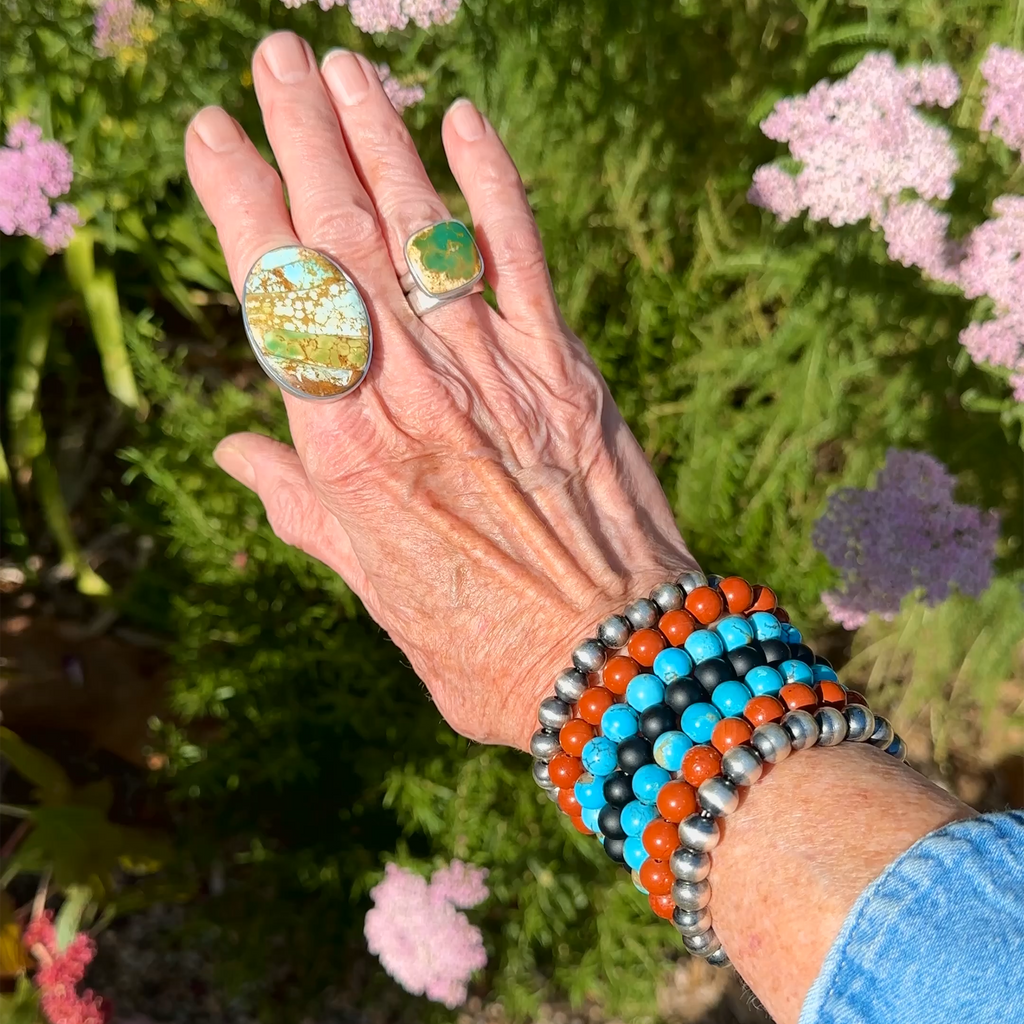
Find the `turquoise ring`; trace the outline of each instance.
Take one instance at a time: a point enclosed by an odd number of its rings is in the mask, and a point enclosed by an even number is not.
[[[318,251],[295,244],[271,250],[257,259],[246,278],[242,299],[243,323],[257,360],[270,378],[284,390],[301,398],[334,399],[350,393],[363,381],[369,368],[373,347],[372,330],[368,310],[352,278],[329,257]]]
[[[484,269],[482,257],[470,231],[460,220],[443,220],[429,225],[414,232],[406,241],[403,249],[409,271],[401,277],[400,282],[411,307],[417,315],[469,294],[481,292]]]

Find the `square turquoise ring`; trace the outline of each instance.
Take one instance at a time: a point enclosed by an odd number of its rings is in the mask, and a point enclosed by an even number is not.
[[[242,299],[243,320],[248,339],[264,372],[285,391],[302,398],[333,399],[349,394],[362,382],[369,368],[372,351],[372,329],[367,309],[352,278],[327,255],[306,247],[291,245],[271,250],[257,259],[246,278]]]
[[[469,294],[482,291],[483,263],[479,250],[469,229],[459,220],[446,220],[429,225],[413,233],[406,241],[404,249],[409,270],[400,281],[411,307],[417,315]]]

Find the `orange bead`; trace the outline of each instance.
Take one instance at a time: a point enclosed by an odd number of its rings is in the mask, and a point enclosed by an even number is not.
[[[602,680],[605,687],[615,694],[624,694],[631,679],[641,672],[640,666],[631,658],[619,655],[609,659],[602,672]]]
[[[868,706],[868,703],[864,695],[857,691],[847,689],[845,696],[847,705],[852,704],[858,704],[864,706]]]
[[[580,698],[577,705],[578,714],[582,720],[592,725],[598,725],[604,712],[615,702],[613,694],[606,688],[598,686],[588,688]]]
[[[738,614],[746,611],[753,601],[753,589],[747,581],[737,576],[730,576],[719,582],[718,589],[725,598],[728,610],[731,614]]]
[[[780,622],[788,624],[791,622],[789,614],[784,608],[777,607],[774,611],[775,616]]]
[[[664,785],[659,792],[657,799],[657,809],[664,819],[670,822],[677,823],[697,811],[696,796],[692,787],[683,781],[672,781]]]
[[[720,775],[721,755],[715,748],[705,745],[691,747],[684,756],[682,766],[682,773],[685,780],[691,786],[695,788],[708,779]]]
[[[777,599],[775,594],[770,588],[758,585],[753,588],[753,595],[754,599],[748,611],[773,611],[777,606]]]
[[[742,718],[730,717],[722,720],[714,727],[711,741],[714,747],[723,754],[734,747],[749,741],[752,735],[753,729],[749,723]]]
[[[668,640],[671,645],[678,647],[682,646],[689,635],[697,629],[698,625],[693,617],[686,611],[682,609],[666,612],[659,621],[659,630]]]
[[[594,835],[593,831],[587,826],[583,822],[581,817],[573,817],[570,819],[577,831],[584,835]]]
[[[649,904],[656,915],[663,919],[670,920],[672,919],[675,907],[671,894],[663,895],[655,895],[652,891],[648,897]]]
[[[671,892],[674,877],[667,863],[657,859],[649,858],[644,861],[639,870],[639,876],[641,883],[651,896],[665,895]]]
[[[698,587],[688,594],[685,601],[685,608],[701,624],[708,625],[720,617],[724,608],[724,601],[718,592],[709,587]]]
[[[644,668],[650,668],[653,664],[656,656],[668,646],[667,639],[656,629],[640,629],[633,634],[628,643],[628,650],[633,659]]]
[[[585,744],[597,734],[594,727],[581,719],[573,719],[561,728],[559,735],[559,740],[562,748],[565,752],[574,757],[580,757]]]
[[[745,706],[744,715],[754,728],[766,723],[781,720],[786,710],[780,702],[772,696],[765,695],[752,698]]]
[[[559,790],[557,801],[559,807],[563,812],[571,817],[580,817],[582,808],[578,801],[572,788],[568,788]]]
[[[561,753],[552,758],[548,765],[551,781],[560,788],[565,789],[573,785],[583,772],[581,761],[564,753]]]
[[[652,858],[659,860],[666,860],[679,845],[678,831],[676,825],[662,819],[654,819],[644,829],[642,836],[643,845]],[[650,886],[645,886],[650,890]]]
[[[789,711],[800,709],[807,710],[813,710],[817,704],[817,697],[814,691],[807,684],[793,683],[784,685],[780,690],[779,697]]]
[[[815,684],[814,689],[820,704],[834,707],[841,710],[846,706],[846,693],[841,685],[833,681],[824,680]]]

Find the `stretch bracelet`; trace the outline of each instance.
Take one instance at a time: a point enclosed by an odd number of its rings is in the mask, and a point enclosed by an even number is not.
[[[866,741],[903,761],[907,748],[884,717],[873,714],[862,695],[843,686],[829,663],[808,647],[769,587],[753,586],[740,577],[708,576],[691,570],[598,624],[596,637],[583,640],[572,653],[573,665],[557,675],[553,696],[542,701],[538,715],[541,728],[530,738],[534,779],[585,834],[596,834],[611,860],[624,865],[658,917],[672,920],[688,951],[719,967],[730,962],[712,928],[709,852],[720,842],[719,820],[736,811],[742,789],[759,781],[765,763],[776,764],[797,750]]]

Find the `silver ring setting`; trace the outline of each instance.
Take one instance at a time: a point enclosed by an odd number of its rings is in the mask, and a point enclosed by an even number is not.
[[[418,315],[467,295],[483,291],[482,281],[484,270],[482,257],[470,231],[460,220],[444,220],[426,226],[413,233],[405,242],[404,252],[409,270],[399,280],[412,309]]]

